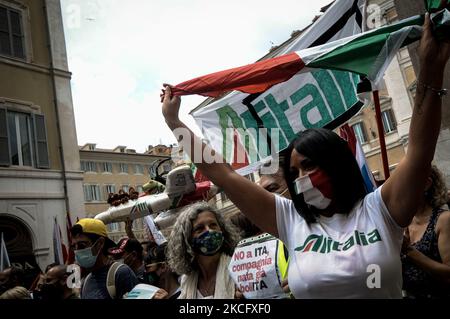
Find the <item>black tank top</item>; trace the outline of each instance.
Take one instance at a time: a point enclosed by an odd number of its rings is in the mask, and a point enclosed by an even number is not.
[[[402,254],[402,258],[403,290],[406,291],[408,298],[446,298],[450,297],[450,286],[439,282],[438,280],[412,262],[409,258]],[[411,245],[416,249],[431,259],[437,262],[442,263],[441,257],[439,253],[438,244],[438,238],[435,229],[437,221],[441,213],[446,210],[440,209],[434,209],[424,234],[420,240]]]

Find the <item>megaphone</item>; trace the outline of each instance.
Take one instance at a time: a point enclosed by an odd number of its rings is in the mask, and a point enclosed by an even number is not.
[[[163,211],[168,209],[177,207],[184,195],[194,193],[196,189],[196,185],[191,168],[187,165],[183,165],[172,170],[167,177],[165,192],[159,194],[143,196],[135,200],[131,200],[116,207],[111,207],[107,210],[95,216],[95,219],[98,219],[102,221],[106,224],[141,218],[151,214]]]

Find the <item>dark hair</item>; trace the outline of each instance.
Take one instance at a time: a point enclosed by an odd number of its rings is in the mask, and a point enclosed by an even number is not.
[[[11,269],[10,276],[10,280],[13,282],[17,283],[18,286],[24,286],[25,278],[25,272],[23,269],[13,266],[11,266],[10,269]]]
[[[285,157],[284,173],[285,179],[295,207],[300,215],[304,218],[307,223],[311,223],[316,222],[316,218],[318,214],[317,210],[313,207],[306,204],[302,196],[296,195],[294,188],[294,181],[298,176],[292,172],[291,168],[290,157],[294,149],[299,153],[310,159],[330,177],[336,205],[340,213],[349,213],[357,202],[363,198],[367,193],[361,172],[354,156],[347,142],[332,131],[321,128],[309,129],[299,133],[296,139],[291,142],[287,150],[289,155]]]
[[[70,230],[72,237],[74,237],[80,235],[84,235],[89,238],[93,245],[101,236],[105,239],[105,242],[102,249],[102,253],[105,257],[109,255],[109,249],[113,247],[114,246],[112,242],[107,238],[96,234],[83,232],[83,229],[81,225],[77,224],[75,224]]]
[[[145,259],[145,264],[149,264],[161,262],[166,262],[166,255],[165,251],[167,246],[167,242],[165,244],[158,246],[152,248],[149,252]]]
[[[124,247],[124,250],[129,253],[136,252],[137,259],[138,258],[141,262],[143,259],[143,248],[141,244],[137,239],[131,238],[132,239],[128,239],[128,240]]]
[[[53,263],[52,263],[46,266],[45,270],[45,274],[46,273],[52,268],[61,264],[55,262]]]
[[[252,237],[257,235],[257,234],[261,232],[261,230],[254,224],[243,214],[240,212],[231,217],[230,220],[236,227],[238,227],[241,232],[241,237],[245,239],[246,238]]]
[[[430,177],[432,182],[429,188],[425,193],[425,202],[429,205],[434,209],[439,208],[447,203],[448,199],[448,190],[445,182],[444,177],[439,169],[434,165],[431,166]]]

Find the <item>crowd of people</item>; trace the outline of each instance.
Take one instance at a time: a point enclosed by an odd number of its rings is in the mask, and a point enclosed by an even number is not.
[[[81,269],[81,288],[70,288],[67,283],[70,275],[67,265],[50,264],[31,289],[24,287],[22,270],[12,267],[0,272],[0,299],[124,299],[140,284],[157,287],[152,299],[221,299],[248,298],[254,290],[242,291],[240,283],[249,278],[230,275],[230,262],[246,250],[249,245],[275,240],[278,261],[261,274],[272,271],[278,281],[280,298],[450,298],[450,218],[448,189],[439,171],[432,163],[441,121],[441,96],[436,92],[443,85],[443,72],[450,56],[450,44],[435,39],[427,17],[419,52],[421,67],[410,130],[408,152],[391,176],[375,192],[367,193],[359,167],[347,143],[333,132],[325,129],[309,129],[299,133],[286,150],[280,170],[272,175],[262,175],[259,182],[255,183],[239,175],[227,164],[207,162],[193,154],[189,154],[203,174],[221,188],[243,214],[226,219],[213,205],[203,202],[186,207],[176,220],[167,244],[144,246],[130,233],[116,244],[108,236],[106,227],[102,221],[88,218],[78,221],[71,230],[72,244],[76,263]],[[180,128],[189,129],[178,117],[181,99],[171,94],[171,86],[165,85],[162,110],[167,124],[174,133]],[[210,148],[191,132],[191,138],[178,141],[187,150]],[[139,195],[131,194],[110,195],[110,204],[116,206]],[[368,285],[368,269],[375,264],[380,271],[380,277]]]

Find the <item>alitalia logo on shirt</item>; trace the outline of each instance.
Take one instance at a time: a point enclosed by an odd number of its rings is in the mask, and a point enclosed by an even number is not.
[[[373,231],[366,234],[357,230],[344,242],[340,242],[336,241],[329,237],[326,237],[322,235],[312,234],[308,236],[303,244],[295,249],[295,251],[304,252],[309,252],[309,251],[322,253],[325,254],[329,253],[333,251],[346,251],[356,245],[363,246],[367,246],[375,243],[382,240],[380,235],[377,229],[373,230]]]

